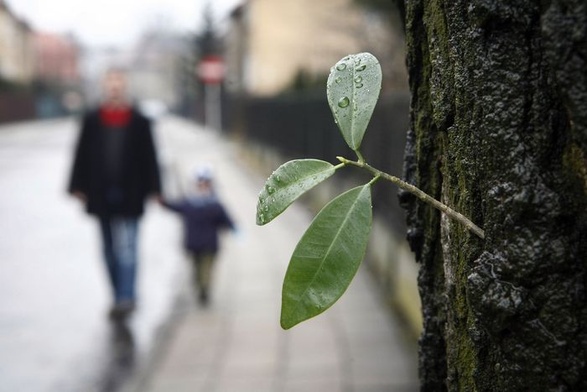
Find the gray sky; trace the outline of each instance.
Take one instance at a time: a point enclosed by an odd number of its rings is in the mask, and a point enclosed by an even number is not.
[[[72,32],[84,43],[90,45],[123,45],[133,42],[141,31],[149,27],[161,25],[170,29],[180,31],[195,31],[200,28],[202,10],[207,2],[206,0],[4,0],[15,13],[26,20],[37,30],[62,33],[67,32]],[[224,20],[228,12],[243,1],[239,0],[210,0],[216,19]]]

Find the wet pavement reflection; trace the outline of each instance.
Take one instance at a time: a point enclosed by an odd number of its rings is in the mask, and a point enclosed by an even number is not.
[[[129,379],[133,374],[135,362],[135,347],[133,335],[131,330],[125,322],[113,322],[109,344],[110,356],[110,361],[106,363],[106,367],[102,377],[101,384],[98,389],[100,391],[116,391],[124,384],[125,380]]]
[[[0,126],[0,316],[0,392],[28,391],[39,392],[64,392],[83,391],[112,392],[119,391],[148,363],[158,338],[172,317],[177,292],[184,282],[185,261],[178,243],[180,229],[175,218],[153,203],[149,205],[140,228],[140,258],[138,287],[139,303],[136,313],[125,322],[113,322],[107,318],[110,305],[109,292],[100,253],[97,223],[83,213],[81,206],[65,193],[73,143],[76,137],[76,122],[72,120],[52,120],[54,121]]]

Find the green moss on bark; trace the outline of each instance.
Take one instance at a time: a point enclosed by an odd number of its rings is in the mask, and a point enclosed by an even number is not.
[[[564,153],[563,159],[566,171],[569,177],[574,178],[577,183],[577,187],[581,189],[581,187],[587,199],[587,158],[581,148],[576,144],[572,143],[567,148]]]
[[[406,2],[406,25],[410,87],[413,93],[411,123],[406,152],[406,179],[468,216],[487,232],[484,242],[405,195],[402,202],[408,210],[408,237],[421,265],[420,284],[425,325],[421,342],[420,365],[423,391],[466,391],[587,390],[587,129],[586,125],[587,99],[585,47],[578,44],[587,40],[587,23],[586,10],[579,0],[553,1],[539,5],[530,0],[509,3],[486,0]]]

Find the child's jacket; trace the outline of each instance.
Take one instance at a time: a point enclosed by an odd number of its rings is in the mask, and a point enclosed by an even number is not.
[[[215,196],[207,196],[203,197],[193,197],[173,202],[165,200],[162,204],[172,210],[180,213],[182,217],[184,226],[184,247],[188,250],[195,253],[204,252],[209,252],[214,253],[218,251],[218,233],[220,229],[226,228],[230,228],[234,229],[234,224],[222,205]]]

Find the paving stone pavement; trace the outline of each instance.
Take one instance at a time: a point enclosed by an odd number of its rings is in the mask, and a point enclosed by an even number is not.
[[[187,391],[218,392],[338,392],[415,391],[419,390],[415,343],[406,339],[398,322],[379,298],[369,273],[362,268],[341,300],[324,314],[286,331],[279,327],[281,286],[289,258],[298,240],[313,216],[302,206],[295,204],[279,218],[264,227],[255,226],[255,210],[258,193],[265,179],[248,169],[241,149],[230,141],[185,121],[168,118],[158,136],[169,194],[188,187],[185,179],[191,177],[195,167],[204,163],[212,165],[216,178],[217,192],[238,224],[239,232],[223,234],[221,251],[217,259],[211,303],[206,309],[199,306],[191,289],[189,275],[184,277],[178,305],[178,319],[159,348],[151,365],[132,386],[133,390],[151,392]]]

